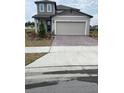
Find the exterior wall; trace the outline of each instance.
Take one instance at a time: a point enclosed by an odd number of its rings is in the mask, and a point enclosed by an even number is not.
[[[55,32],[56,25],[55,22],[57,20],[75,20],[78,21],[76,20],[82,21],[80,20],[84,21],[82,20],[86,21],[86,35],[89,35],[89,31],[90,23],[90,18],[86,16],[56,16],[52,18],[52,31]]]
[[[47,15],[45,14],[51,15],[55,15],[55,4],[51,3],[44,3],[43,2],[44,6],[45,11],[44,12],[40,12],[39,8],[39,4],[40,4],[42,3],[38,3],[37,6],[37,14]],[[47,4],[52,4],[52,12],[47,12]]]

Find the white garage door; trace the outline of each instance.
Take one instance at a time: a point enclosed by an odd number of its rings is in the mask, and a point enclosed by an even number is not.
[[[85,35],[85,22],[56,22],[56,35]]]

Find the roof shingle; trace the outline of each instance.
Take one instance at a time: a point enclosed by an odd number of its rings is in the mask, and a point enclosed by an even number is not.
[[[68,10],[72,9],[80,11],[80,9],[75,8],[63,5],[57,5],[57,9],[60,10]]]

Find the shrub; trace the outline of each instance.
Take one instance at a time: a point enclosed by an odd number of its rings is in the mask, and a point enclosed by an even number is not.
[[[42,19],[39,27],[38,35],[40,38],[44,38],[46,35],[46,33],[44,25]]]
[[[35,31],[31,31],[33,32],[26,32],[25,36],[26,34],[26,39],[30,39],[29,40],[31,39],[32,40],[36,38],[37,34],[36,35]]]
[[[95,31],[90,31],[90,32],[89,36],[92,37],[98,37],[98,31],[97,31],[93,30]]]

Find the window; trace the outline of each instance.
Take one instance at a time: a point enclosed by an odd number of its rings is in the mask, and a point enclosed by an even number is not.
[[[40,4],[39,6],[39,10],[40,12],[44,12],[44,4]]]
[[[52,12],[52,4],[47,4],[47,12]]]

